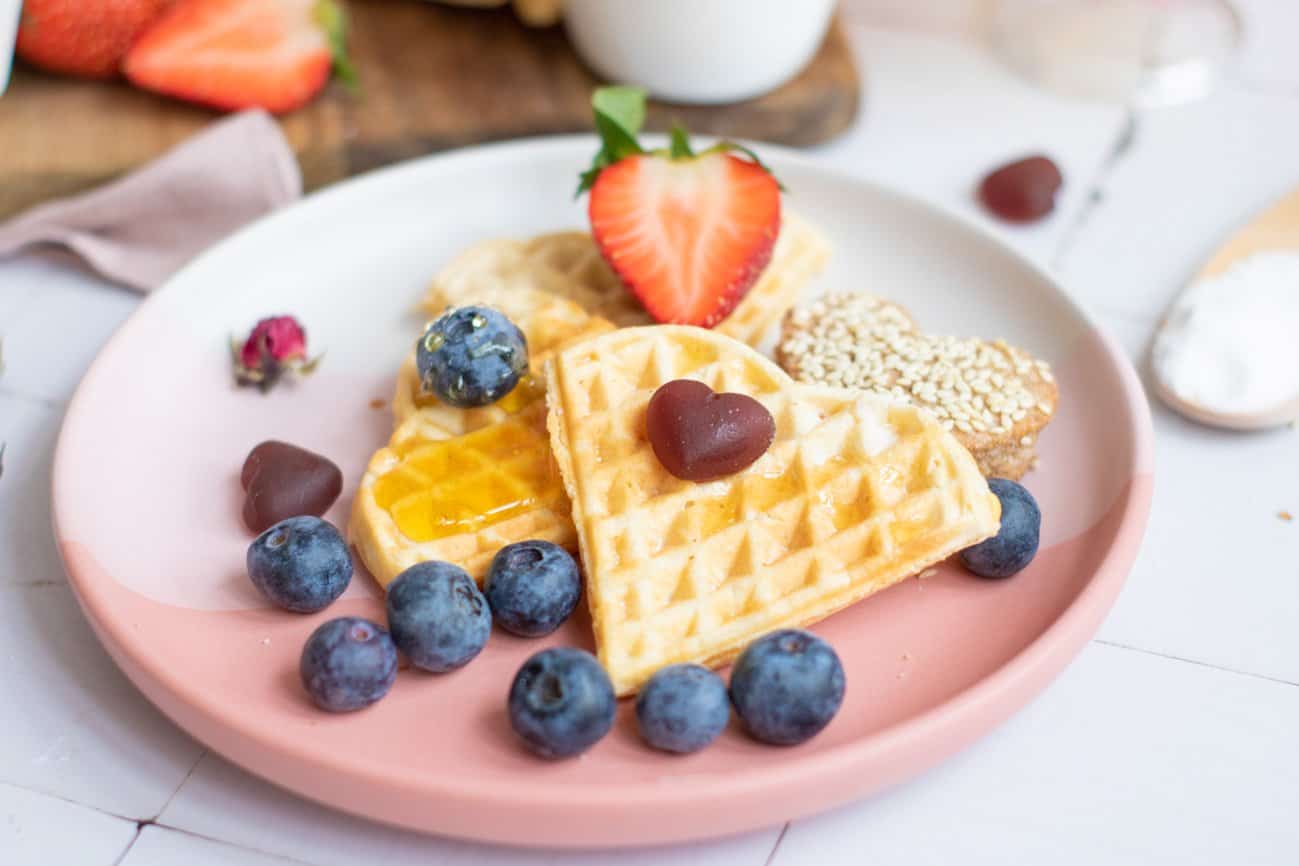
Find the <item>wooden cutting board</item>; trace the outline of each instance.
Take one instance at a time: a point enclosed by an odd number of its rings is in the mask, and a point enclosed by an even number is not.
[[[473,143],[520,136],[591,129],[589,97],[598,80],[577,58],[560,28],[529,29],[508,11],[460,9],[409,0],[354,0],[349,6],[352,21],[350,51],[359,71],[360,87],[354,94],[335,83],[311,105],[280,119],[299,157],[308,189],[404,158]],[[215,113],[141,92],[121,83],[88,82],[45,75],[20,66],[0,104],[0,218],[40,201],[99,184],[152,158],[211,121]],[[691,107],[652,103],[648,127],[662,130],[677,118],[696,131],[803,146],[821,142],[843,130],[856,115],[860,87],[850,47],[836,22],[816,57],[798,78],[761,99],[720,107]]]

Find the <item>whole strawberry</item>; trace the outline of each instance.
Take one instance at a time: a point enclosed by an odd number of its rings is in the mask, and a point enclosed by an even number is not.
[[[669,148],[647,152],[635,138],[645,117],[645,92],[631,87],[608,87],[597,90],[593,97],[596,125],[603,143],[591,169],[582,175],[579,192],[590,189],[589,212],[592,234],[606,261],[656,321],[712,327],[721,322],[745,296],[769,262],[781,225],[781,185],[750,150],[726,140],[695,154],[683,129],[673,128]]]
[[[170,4],[171,0],[98,0],[89,3],[82,0],[25,0],[20,18],[16,44],[17,55],[32,64],[52,72],[91,78],[109,78],[117,75],[123,58],[142,31]]]
[[[235,380],[238,385],[253,385],[265,392],[278,383],[285,374],[308,375],[313,373],[321,358],[307,359],[306,331],[293,316],[283,315],[265,318],[259,321],[244,341],[232,340],[231,346]]]

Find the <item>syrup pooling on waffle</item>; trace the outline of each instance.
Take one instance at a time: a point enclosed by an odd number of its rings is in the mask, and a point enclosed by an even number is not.
[[[379,507],[391,514],[402,534],[414,542],[431,541],[448,536],[478,530],[540,506],[556,507],[564,503],[565,495],[550,455],[548,440],[536,425],[512,418],[453,439],[430,442],[417,437],[391,446],[399,462],[375,481],[373,493]]]
[[[387,446],[374,453],[353,505],[351,538],[372,574],[385,587],[405,569],[420,562],[439,559],[457,564],[481,581],[493,556],[504,545],[527,539],[540,539],[571,547],[576,543],[566,495],[552,457],[545,427],[546,401],[537,398],[514,414],[454,438],[419,412],[398,428]]]
[[[868,396],[796,385],[769,361],[736,342],[700,329],[662,326],[614,332],[559,354],[550,370],[552,442],[570,495],[588,578],[587,592],[600,656],[621,695],[635,690],[658,668],[682,660],[721,665],[757,635],[775,628],[810,623],[996,532],[997,506],[968,454],[926,413]],[[699,379],[717,391],[743,392],[763,403],[776,421],[776,437],[768,451],[747,469],[715,482],[695,483],[674,478],[661,467],[644,437],[644,409],[657,387],[677,378]]]

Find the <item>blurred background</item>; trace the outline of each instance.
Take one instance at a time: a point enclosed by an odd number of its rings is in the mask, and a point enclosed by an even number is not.
[[[656,97],[648,126],[659,129],[678,118],[697,131],[806,147],[831,141],[871,112],[871,56],[844,34],[859,26],[941,34],[985,47],[1001,63],[1041,87],[1074,97],[1128,104],[1162,104],[1200,97],[1235,54],[1242,33],[1234,9],[1223,0],[848,0],[660,0],[650,3],[627,0],[177,0],[25,0],[0,0],[0,59],[17,36],[18,58],[0,108],[0,218],[43,200],[84,189],[142,164],[212,121],[216,111],[261,106],[278,113],[309,189],[397,160],[482,141],[590,129],[589,95],[595,83],[609,80],[642,84]],[[918,80],[945,74],[918,61],[911,73]],[[950,78],[943,87],[958,91],[966,83]]]

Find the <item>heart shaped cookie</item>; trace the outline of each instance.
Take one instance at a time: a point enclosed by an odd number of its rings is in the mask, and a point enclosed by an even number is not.
[[[752,348],[714,332],[684,326],[654,326],[613,331],[561,351],[547,366],[550,441],[570,500],[583,562],[597,650],[619,694],[635,692],[658,668],[680,661],[722,665],[756,637],[775,628],[808,625],[997,532],[1000,507],[968,452],[928,412],[856,392],[799,384]],[[774,441],[751,465],[734,474],[702,484],[678,478],[666,471],[646,437],[646,411],[652,396],[664,383],[685,378],[698,380],[715,390],[745,394],[762,404],[775,421]]]
[[[258,444],[249,454],[242,468],[240,481],[246,495],[242,516],[248,528],[258,533],[287,518],[304,515],[320,516],[324,514],[340,495],[342,484],[342,473],[336,465],[321,455],[284,442],[269,440]]]
[[[898,305],[864,293],[836,292],[790,310],[784,318],[776,360],[797,381],[858,389],[926,408],[968,448],[987,477],[1020,478],[1035,463],[1037,438],[1055,413],[1059,394],[1048,364],[1005,342],[922,333],[907,312]]]

